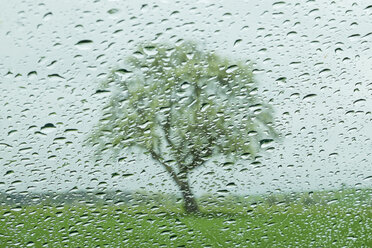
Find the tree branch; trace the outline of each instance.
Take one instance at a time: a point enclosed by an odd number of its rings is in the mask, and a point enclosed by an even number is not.
[[[180,185],[181,183],[180,179],[177,174],[172,167],[165,163],[161,157],[161,156],[157,154],[154,150],[151,150],[149,151],[153,159],[157,161],[161,164],[163,165],[163,166],[177,184]]]
[[[206,150],[208,151],[204,154],[201,154],[194,150],[190,153],[193,155],[193,162],[188,166],[188,171],[190,171],[202,165],[209,160],[203,158],[207,158],[213,154],[213,146],[215,145],[214,142],[217,139],[214,137],[210,136],[208,140],[209,144],[209,146],[205,147],[202,151]]]
[[[178,156],[178,161],[179,163],[185,160],[189,154],[190,153],[184,154],[186,155],[182,158],[179,156],[183,153],[180,147],[177,147],[171,139],[170,136],[170,131],[172,114],[172,110],[173,102],[171,102],[170,109],[170,111],[166,119],[166,123],[162,126],[163,128],[165,138],[167,142],[176,153],[176,156]]]

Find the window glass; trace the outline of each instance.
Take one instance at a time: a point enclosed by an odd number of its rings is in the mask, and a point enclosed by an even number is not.
[[[1,1],[0,29],[0,247],[325,247],[371,247],[372,142],[372,85],[371,26],[372,5],[367,1],[227,1],[121,1],[117,0],[105,1]]]

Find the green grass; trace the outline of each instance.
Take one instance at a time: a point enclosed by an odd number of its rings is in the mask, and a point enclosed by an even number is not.
[[[346,197],[339,193],[334,193],[328,202],[305,205],[299,201],[285,203],[281,201],[268,204],[264,201],[253,204],[212,204],[207,205],[202,209],[203,213],[199,215],[185,215],[179,205],[161,206],[150,206],[145,204],[132,206],[124,205],[120,206],[110,205],[71,205],[49,206],[43,205],[16,207],[6,206],[0,207],[0,247],[60,247],[372,247],[372,206],[369,198],[371,194],[364,194],[364,198],[360,195],[344,200],[331,200],[336,197]]]

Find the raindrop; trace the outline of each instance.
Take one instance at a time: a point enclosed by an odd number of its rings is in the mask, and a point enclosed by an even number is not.
[[[28,78],[32,79],[37,77],[37,72],[36,71],[32,71],[28,73],[27,76]]]
[[[190,87],[190,83],[189,82],[185,82],[181,85],[181,89],[185,90],[186,89]]]
[[[130,173],[126,173],[122,175],[122,177],[127,178],[132,176],[135,174]]]
[[[360,99],[358,99],[353,102],[354,105],[360,105],[364,102],[366,102],[366,99],[362,98]]]
[[[64,77],[63,77],[58,74],[50,74],[49,73],[48,78],[55,80],[64,79]]]
[[[226,72],[228,73],[232,73],[236,71],[236,70],[240,68],[236,65],[231,65],[227,68]]]
[[[260,147],[264,149],[269,147],[272,146],[272,145],[274,141],[273,139],[263,139],[261,140],[260,141]]]
[[[318,73],[320,74],[324,74],[331,71],[330,69],[326,68],[327,69],[323,69]]]
[[[119,12],[119,9],[115,8],[113,8],[109,10],[106,12],[112,15],[113,14],[115,14]]]
[[[14,174],[14,171],[13,170],[10,170],[6,171],[7,172],[3,175],[5,176],[9,176]]]
[[[91,40],[81,40],[75,44],[75,48],[76,47],[81,50],[88,50],[92,49],[93,41]]]
[[[55,125],[51,123],[48,123],[46,124],[40,128],[41,131],[45,133],[49,133],[55,131],[56,127]]]
[[[237,39],[236,41],[235,39],[234,46],[238,46],[242,41],[242,39]]]
[[[155,46],[145,46],[143,49],[143,50],[145,53],[146,54],[149,56],[153,56],[157,54],[158,51],[157,51]]]
[[[50,20],[53,14],[52,12],[50,12],[46,13],[43,17],[43,20],[47,21]]]
[[[311,101],[315,96],[316,98],[317,94],[308,94],[304,96],[303,99],[305,101]]]

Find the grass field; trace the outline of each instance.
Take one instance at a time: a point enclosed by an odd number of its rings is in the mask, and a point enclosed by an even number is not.
[[[0,247],[160,247],[372,247],[372,217],[371,190],[355,192],[327,194],[328,198],[322,198],[320,193],[317,198],[313,196],[313,202],[299,201],[282,201],[280,196],[273,196],[252,200],[247,204],[224,202],[217,204],[206,204],[199,215],[185,215],[178,204],[165,206],[150,204],[118,205],[86,204],[64,205],[2,206],[0,210]]]

